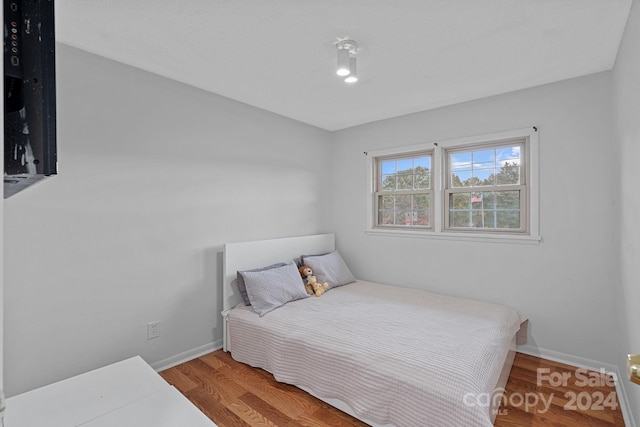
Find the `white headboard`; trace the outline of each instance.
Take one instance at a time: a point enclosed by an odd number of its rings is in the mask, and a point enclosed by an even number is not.
[[[226,312],[242,302],[242,298],[237,287],[237,271],[258,268],[280,262],[288,262],[303,255],[317,254],[330,252],[335,249],[335,234],[321,234],[284,238],[224,244],[223,269],[223,298],[224,336],[224,349],[227,350],[227,335]]]

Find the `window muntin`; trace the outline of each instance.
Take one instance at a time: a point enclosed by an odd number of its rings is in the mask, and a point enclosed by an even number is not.
[[[374,197],[375,227],[394,228],[401,228],[432,229],[433,196],[432,191],[432,167],[433,157],[431,152],[426,151],[398,156],[375,157],[376,173]]]
[[[496,144],[485,144],[445,150],[446,162],[445,199],[445,229],[451,231],[469,231],[522,233],[526,231],[526,206],[527,192],[526,183],[525,140]]]

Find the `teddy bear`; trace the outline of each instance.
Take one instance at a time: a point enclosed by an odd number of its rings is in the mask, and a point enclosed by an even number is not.
[[[317,282],[316,278],[313,274],[312,269],[306,265],[302,265],[299,269],[300,274],[305,281],[305,288],[308,294],[311,295],[321,296],[325,292],[328,287],[328,283],[321,284]]]

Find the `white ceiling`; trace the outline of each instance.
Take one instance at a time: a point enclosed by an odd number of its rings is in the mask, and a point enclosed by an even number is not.
[[[611,69],[614,63],[632,0],[182,0],[56,0],[56,32],[58,41],[198,87],[323,129],[334,130]],[[358,84],[348,85],[335,75],[336,58],[335,43],[344,37],[356,40],[361,48],[357,56],[359,80]]]

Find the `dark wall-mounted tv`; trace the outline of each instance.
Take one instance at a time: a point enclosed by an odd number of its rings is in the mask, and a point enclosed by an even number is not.
[[[57,173],[56,126],[55,44],[54,19],[54,0],[4,0],[4,198],[9,197],[43,178]]]

